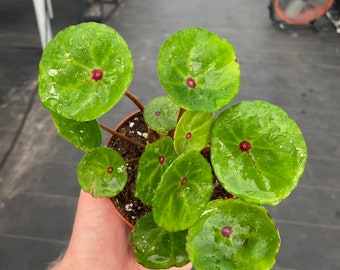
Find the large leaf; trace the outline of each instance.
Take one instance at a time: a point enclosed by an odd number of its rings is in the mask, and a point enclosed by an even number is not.
[[[182,116],[176,128],[174,139],[175,148],[177,153],[181,153],[191,151],[200,151],[210,142],[211,132],[211,128],[213,121],[213,113],[197,112],[192,112],[186,111]]]
[[[194,27],[190,27],[182,30],[169,37],[163,44],[160,50],[158,62],[158,72],[160,81],[171,100],[188,111],[199,111],[214,112],[222,108],[233,99],[238,92],[240,85],[240,70],[239,65],[236,60],[234,49],[230,43],[216,35],[204,29]]]
[[[159,133],[165,134],[167,132],[175,128],[176,127],[178,115],[180,108],[175,104],[166,96],[163,96],[152,99],[145,107],[143,113],[144,119],[149,127]]]
[[[186,241],[187,231],[173,232],[168,232],[156,225],[154,221],[151,212],[141,218],[136,224],[132,233],[131,232],[131,237],[134,253],[139,263],[148,268],[155,269],[166,269],[172,266],[177,266],[179,267],[185,265],[189,262],[186,250]]]
[[[275,205],[290,194],[297,184],[303,172],[307,158],[306,144],[298,126],[281,108],[263,101],[243,101],[229,108],[220,115],[215,122],[212,131],[211,161],[217,177],[227,191],[251,203]]]
[[[102,142],[102,135],[101,130],[96,120],[85,122],[80,122],[73,120],[65,118],[55,113],[52,113],[52,119],[57,129],[59,134],[64,138],[73,144],[74,146],[83,151],[88,151],[93,148],[100,146]]]
[[[91,150],[84,155],[78,166],[78,181],[83,190],[91,193],[93,197],[112,197],[118,194],[125,186],[127,179],[126,164],[120,155],[112,149],[107,147],[99,147]]]
[[[136,187],[135,196],[141,200],[144,204],[148,205],[152,205],[152,201],[154,196],[155,191],[161,179],[162,175],[172,162],[177,156],[174,147],[173,142],[171,138],[166,136],[146,146],[145,150],[140,158],[139,163],[138,171],[136,181]]]
[[[187,249],[189,254],[189,257],[194,266],[201,270],[221,269],[226,270],[246,269],[259,270],[266,270],[271,269],[275,262],[275,258],[280,246],[280,237],[276,227],[273,221],[269,216],[266,210],[262,207],[237,200],[230,199],[228,200],[219,200],[209,203],[206,210],[195,225],[189,229]]]
[[[133,70],[132,56],[123,38],[113,29],[103,24],[90,22],[71,26],[63,30],[56,35],[53,40],[48,43],[43,53],[39,67],[39,90],[40,98],[44,106],[50,110],[64,117],[84,122],[98,118],[112,108],[120,99],[124,94],[132,80]]]
[[[153,215],[157,225],[168,231],[178,231],[187,229],[195,223],[204,210],[211,197],[213,187],[212,174],[210,165],[199,152],[194,151],[183,154],[173,161],[162,177],[162,179],[156,190],[153,202]]]

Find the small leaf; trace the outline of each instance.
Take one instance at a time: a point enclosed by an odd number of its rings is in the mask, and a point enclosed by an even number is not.
[[[145,120],[148,126],[159,133],[164,134],[169,131],[175,128],[177,123],[177,119],[180,107],[175,104],[166,96],[161,96],[163,97],[158,97],[150,101],[145,107],[143,114]]]
[[[197,112],[192,112],[186,111],[182,116],[176,128],[174,139],[175,148],[177,153],[181,154],[182,153],[194,150],[195,151],[200,151],[210,142],[211,134],[211,129],[213,121],[213,113]]]
[[[39,92],[41,101],[44,106],[50,110],[64,117],[83,122],[93,120],[98,118],[108,111],[122,98],[132,79],[133,71],[132,55],[127,45],[122,37],[113,29],[106,25],[92,22],[88,22],[68,27],[60,32],[49,42],[44,50],[39,66]]]
[[[136,181],[136,187],[135,196],[140,199],[143,203],[147,205],[151,205],[154,195],[156,189],[161,179],[162,175],[172,162],[177,156],[176,151],[175,153],[173,142],[171,138],[166,136],[146,146],[145,150],[140,158],[139,163],[138,171]]]
[[[135,256],[140,264],[147,268],[156,269],[166,269],[175,266],[179,267],[185,265],[189,262],[186,250],[186,241],[187,231],[173,232],[168,232],[158,227],[155,223],[151,213],[149,213],[141,218],[136,224],[132,233],[131,234],[131,239]]]
[[[223,269],[234,270],[238,269],[269,270],[275,264],[275,258],[280,246],[280,237],[276,227],[273,221],[263,207],[232,199],[213,201],[209,203],[206,210],[195,225],[189,229],[187,249],[190,260],[197,269]]]
[[[211,162],[218,180],[228,192],[251,203],[277,205],[283,198],[287,197],[296,186],[304,170],[307,158],[307,148],[302,134],[296,123],[279,107],[263,101],[242,101],[223,112],[215,121],[212,132]]]
[[[212,174],[210,165],[199,152],[192,151],[183,154],[173,161],[162,177],[161,181],[156,190],[153,202],[153,214],[157,225],[168,231],[178,231],[186,229],[193,225],[202,213],[210,199],[213,188]]]
[[[159,53],[158,62],[158,71],[160,82],[171,100],[183,108],[190,111],[197,111],[214,112],[222,108],[232,100],[238,92],[240,87],[240,67],[236,60],[236,56],[232,45],[217,35],[201,28],[193,27],[188,27],[170,36],[162,45]]]
[[[112,197],[118,194],[124,187],[127,181],[126,164],[120,155],[112,149],[107,147],[99,147],[91,150],[84,155],[78,166],[78,181],[83,190],[91,193],[93,197]]]
[[[52,113],[52,119],[57,129],[59,134],[65,139],[72,143],[76,147],[81,150],[86,152],[93,148],[101,146],[102,141],[102,135],[101,130],[96,120],[85,122],[80,122],[73,120],[65,118],[55,113]]]

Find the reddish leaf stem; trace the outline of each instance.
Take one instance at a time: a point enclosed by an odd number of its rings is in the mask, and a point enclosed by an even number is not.
[[[125,94],[131,101],[135,103],[135,104],[140,110],[142,112],[144,111],[144,107],[142,103],[139,101],[137,97],[132,94],[128,89],[125,93]]]
[[[177,120],[178,123],[181,118],[183,114],[186,110],[182,108],[180,108]]]
[[[127,137],[128,136],[123,135],[120,133],[115,131],[103,124],[99,122],[99,126],[104,130],[110,133],[114,136],[119,138],[138,147],[145,148],[145,145],[138,142],[132,139]]]

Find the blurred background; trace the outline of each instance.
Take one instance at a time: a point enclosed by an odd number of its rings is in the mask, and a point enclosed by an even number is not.
[[[275,24],[269,19],[268,0],[184,0],[120,0],[118,4],[106,4],[103,18],[96,1],[68,0],[52,1],[53,13],[51,28],[53,35],[69,25],[76,24],[84,20],[101,20],[121,33],[131,49],[135,64],[135,75],[129,90],[144,102],[163,93],[157,75],[157,53],[165,38],[182,28],[193,25],[205,28],[220,35],[234,45],[241,68],[242,79],[240,92],[233,103],[243,100],[261,99],[280,106],[300,125],[308,146],[309,158],[305,172],[298,186],[289,197],[276,207],[268,207],[269,213],[275,220],[280,231],[282,242],[274,270],[339,270],[340,260],[340,120],[340,36],[331,24],[324,25],[319,29],[297,29]],[[77,165],[83,154],[58,136],[47,111],[41,106],[37,93],[38,65],[42,49],[33,1],[1,0],[0,5],[0,270],[43,269],[65,249],[71,233],[79,190],[76,175]],[[121,102],[101,121],[113,128],[124,115],[137,109],[124,97]],[[109,134],[104,133],[104,143]]]

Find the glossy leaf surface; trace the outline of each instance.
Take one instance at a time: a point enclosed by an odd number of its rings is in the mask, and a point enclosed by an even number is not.
[[[177,126],[175,133],[174,140],[176,152],[180,154],[181,153],[191,151],[200,151],[210,142],[211,134],[211,128],[213,121],[213,113],[197,112],[192,112],[186,111],[182,116]]]
[[[102,135],[101,130],[96,120],[85,122],[80,122],[73,120],[65,118],[57,114],[52,113],[52,119],[57,129],[59,134],[65,139],[72,143],[76,147],[81,150],[86,152],[93,148],[101,146],[102,141]]]
[[[136,257],[138,262],[147,268],[156,269],[166,269],[172,266],[184,266],[189,262],[186,250],[186,241],[187,231],[173,232],[168,232],[156,225],[154,221],[151,212],[141,218],[135,225],[134,230],[131,234],[131,238],[135,257]]]
[[[217,177],[227,191],[251,203],[275,205],[290,194],[297,184],[303,172],[307,158],[307,148],[302,134],[296,123],[279,107],[263,101],[243,101],[229,108],[220,115],[215,122],[212,131],[211,161]]]
[[[175,104],[166,96],[162,96],[154,99],[149,102],[145,107],[143,113],[144,119],[149,127],[159,133],[164,134],[169,131],[175,128],[177,123],[177,119],[180,107]]]
[[[92,120],[98,118],[112,108],[120,99],[124,94],[132,80],[133,70],[132,56],[123,38],[113,29],[103,24],[88,22],[68,27],[60,32],[49,42],[44,50],[39,66],[39,90],[40,98],[44,106],[50,110],[64,117],[83,122]]]
[[[206,210],[197,223],[189,229],[188,238],[188,251],[190,260],[197,269],[204,270],[216,269],[231,270],[241,269],[264,270],[271,269],[275,262],[275,258],[280,245],[280,237],[276,227],[273,221],[263,207],[250,204],[237,200],[230,199],[213,201],[209,203]],[[229,234],[224,233],[227,227],[229,231]]]
[[[120,155],[112,149],[107,147],[99,147],[91,150],[84,155],[78,166],[78,182],[83,190],[91,193],[93,197],[112,197],[119,193],[124,187],[127,181],[126,164]]]
[[[138,171],[136,181],[136,187],[135,196],[141,200],[144,204],[148,205],[152,205],[152,202],[154,195],[156,189],[161,180],[161,176],[177,156],[174,148],[173,141],[170,137],[166,136],[146,146],[145,150],[140,158],[139,163]]]
[[[199,152],[192,151],[183,154],[173,161],[162,177],[161,181],[156,190],[153,202],[153,213],[156,224],[166,230],[171,231],[179,231],[184,230],[193,225],[202,213],[210,199],[213,189],[212,174],[210,165]]]
[[[204,29],[193,27],[189,27],[175,33],[166,40],[161,47],[158,62],[158,72],[161,83],[171,100],[183,108],[190,111],[197,111],[214,112],[222,108],[232,100],[239,91],[240,83],[240,70],[239,65],[236,60],[234,49],[230,43],[216,35]]]

